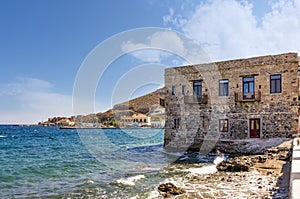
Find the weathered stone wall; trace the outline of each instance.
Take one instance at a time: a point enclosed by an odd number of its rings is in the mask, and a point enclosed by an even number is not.
[[[249,138],[249,118],[260,118],[260,138],[285,137],[291,137],[298,132],[299,86],[298,73],[299,61],[297,53],[288,53],[279,55],[258,57],[197,65],[193,65],[173,68],[169,68],[165,70],[165,85],[169,91],[166,97],[166,111],[165,144],[165,148],[180,148],[184,149],[204,139],[244,139]],[[202,104],[185,102],[185,95],[193,95],[193,90],[192,86],[194,80],[203,80],[203,86],[202,91],[203,95],[208,95],[208,102]],[[243,78],[248,76],[255,76],[255,90],[256,100],[250,101],[238,100],[242,98]],[[281,74],[282,88],[282,93],[270,94],[270,75]],[[219,96],[219,80],[229,79],[229,96]],[[229,131],[220,133],[219,130],[219,119],[228,119],[229,123]],[[174,119],[180,119],[179,129],[174,127]],[[182,85],[186,86],[187,94],[181,94]],[[174,85],[176,89],[175,95],[170,94],[171,89]]]

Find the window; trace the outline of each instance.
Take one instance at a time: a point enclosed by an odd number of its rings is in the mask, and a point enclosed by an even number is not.
[[[253,76],[251,77],[244,77],[243,80],[243,99],[254,99],[255,97],[255,91],[254,82],[254,78]]]
[[[182,95],[186,95],[186,86],[184,85],[182,85]]]
[[[165,100],[160,98],[160,105],[163,107],[165,107]]]
[[[193,82],[193,91],[194,95],[202,95],[202,81],[196,81],[198,82]]]
[[[270,78],[270,93],[281,93],[281,76],[280,74],[278,75],[271,75]]]
[[[179,118],[175,118],[174,121],[174,128],[177,129],[180,127],[180,119]]]
[[[228,96],[229,94],[229,80],[220,80],[219,83],[219,96]]]
[[[172,86],[172,95],[175,95],[176,94],[176,90],[175,86]]]
[[[228,119],[220,119],[219,122],[219,131],[222,132],[228,132],[228,125],[229,127],[228,123]]]
[[[145,118],[144,121],[145,124],[147,122]]]

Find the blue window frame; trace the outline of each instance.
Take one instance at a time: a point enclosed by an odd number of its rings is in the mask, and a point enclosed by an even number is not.
[[[193,82],[193,94],[196,95],[202,95],[202,81],[195,81],[197,82]]]
[[[220,80],[219,83],[219,96],[228,96],[229,94],[229,80],[227,79],[223,80]]]
[[[255,82],[253,75],[252,77],[244,77],[243,80],[243,98],[246,99],[254,99],[255,97],[255,86],[254,82]]]
[[[276,75],[271,75],[270,78],[270,93],[281,93],[282,91],[282,85],[281,87],[282,83],[281,76],[280,74]]]

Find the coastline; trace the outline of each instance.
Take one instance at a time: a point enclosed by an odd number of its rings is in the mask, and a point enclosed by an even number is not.
[[[264,153],[253,155],[242,155],[238,153],[225,158],[248,165],[249,162],[253,162],[248,171],[231,172],[227,171],[217,171],[217,160],[214,165],[212,160],[224,157],[222,153],[216,153],[203,157],[197,152],[180,154],[166,153],[158,154],[163,151],[162,146],[153,148],[153,142],[149,141],[149,146],[142,143],[141,147],[135,148],[129,147],[133,160],[143,161],[146,154],[156,154],[152,161],[140,167],[133,166],[132,169],[112,178],[107,177],[105,173],[114,171],[107,170],[84,149],[75,131],[61,131],[57,128],[17,128],[21,132],[17,135],[13,132],[17,129],[13,126],[10,131],[2,130],[2,142],[12,142],[12,147],[20,145],[22,155],[35,154],[39,157],[43,157],[44,162],[51,165],[52,170],[36,165],[34,161],[24,164],[12,164],[16,157],[14,154],[3,160],[5,168],[13,167],[13,171],[21,172],[24,167],[36,168],[36,172],[32,178],[33,170],[27,169],[28,176],[22,176],[25,180],[32,179],[31,189],[23,185],[22,181],[14,180],[8,183],[2,182],[2,186],[14,186],[13,190],[5,187],[0,195],[4,198],[11,198],[18,194],[29,197],[39,197],[68,198],[82,197],[103,198],[146,198],[165,198],[167,193],[161,192],[157,189],[161,184],[170,182],[180,188],[184,189],[185,193],[178,195],[167,195],[172,198],[241,198],[287,198],[289,189],[290,155],[291,141],[284,142],[269,148],[269,142],[263,142],[267,148]],[[169,156],[177,156],[178,161],[161,165],[159,160]],[[54,190],[49,189],[49,182],[56,184],[58,188]],[[124,137],[112,135],[112,137],[119,137],[120,144],[125,142]],[[58,177],[54,178],[48,176],[49,172],[56,173]],[[81,173],[78,171],[84,171],[88,167],[93,173]],[[67,168],[68,173],[59,173],[61,168]],[[68,163],[76,161],[76,168]],[[66,189],[59,189],[63,182]],[[79,181],[73,180],[79,177],[83,178]],[[37,147],[25,147],[33,144]],[[8,178],[10,174],[2,173]],[[62,151],[70,152],[65,155]],[[53,157],[58,160],[53,162]],[[4,151],[10,148],[3,148]],[[40,177],[46,180],[41,181]],[[47,146],[47,151],[43,150]],[[60,181],[50,181],[56,179]],[[121,131],[119,135],[123,135]]]
[[[197,164],[187,164],[177,165],[177,170],[179,167],[183,171],[190,171],[178,178],[176,177],[166,179],[164,183],[170,182],[177,187],[185,190],[185,193],[177,196],[167,193],[159,191],[156,191],[155,197],[149,197],[152,198],[200,198],[277,198],[288,198],[289,190],[289,182],[291,165],[290,164],[292,141],[286,141],[279,145],[268,149],[265,153],[258,155],[243,155],[230,158],[233,162],[237,162],[241,165],[245,164],[249,166],[249,171],[240,171],[236,172],[226,171],[217,171],[211,170],[211,173],[201,173],[200,170],[206,170],[209,168],[197,168]],[[217,168],[220,166],[216,165],[214,166]]]
[[[88,127],[72,126],[59,126],[60,129],[164,129],[162,128],[157,128],[147,127],[131,128],[127,128],[111,127]]]

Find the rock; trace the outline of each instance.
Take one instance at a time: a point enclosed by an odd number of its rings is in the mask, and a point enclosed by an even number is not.
[[[290,160],[288,159],[291,158],[286,155],[281,155],[283,154],[279,155],[279,158],[277,159],[284,161]]]
[[[164,194],[164,198],[172,198],[172,194],[171,194],[168,192]]]
[[[237,157],[235,158],[230,158],[226,160],[225,160],[219,164],[217,166],[218,171],[223,171],[236,172],[245,171],[249,171],[250,167],[254,165],[253,164],[252,161],[246,158],[241,158]]]
[[[162,192],[165,192],[165,197],[170,197],[170,195],[178,195],[186,193],[187,192],[183,189],[179,187],[176,187],[174,184],[170,183],[164,183],[166,184],[162,184],[158,186],[158,190]]]
[[[266,162],[267,158],[266,156],[259,156],[258,155],[257,160],[259,163],[263,163]]]
[[[267,175],[272,175],[274,173],[270,171],[269,172],[268,170]]]

